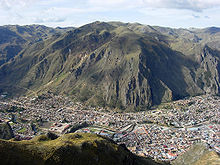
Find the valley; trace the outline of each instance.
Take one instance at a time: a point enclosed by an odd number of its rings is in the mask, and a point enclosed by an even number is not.
[[[9,100],[2,98],[0,102],[0,122],[9,122],[15,134],[15,139],[19,140],[30,139],[43,133],[52,132],[60,135],[72,132],[80,132],[97,134],[109,137],[119,144],[125,144],[128,149],[134,153],[141,156],[151,157],[156,160],[169,161],[175,159],[189,149],[194,144],[201,142],[205,143],[208,147],[219,153],[220,141],[219,142],[220,124],[220,97],[210,95],[206,95],[191,97],[185,99],[167,103],[154,107],[150,110],[141,112],[135,112],[124,113],[113,111],[109,108],[95,107],[87,106],[79,102],[73,102],[67,97],[60,95],[55,95],[51,93],[47,93],[36,97],[20,97],[16,99]]]
[[[28,156],[28,161],[34,160],[43,164],[48,161],[56,162],[69,161],[73,162],[83,161],[102,164],[105,160],[102,153],[103,148],[107,150],[106,155],[113,154],[108,163],[120,161],[122,165],[133,164],[136,160],[140,163],[147,160],[149,164],[182,164],[185,160],[196,163],[205,161],[208,156],[210,161],[219,162],[220,146],[220,57],[220,28],[210,27],[201,29],[193,28],[173,28],[145,25],[137,23],[107,22],[96,21],[79,27],[53,28],[40,25],[29,25],[25,26],[13,25],[0,26],[0,125],[1,137],[9,140],[0,140],[1,153],[6,156],[9,151],[12,158],[18,156],[10,148],[16,147],[21,162],[27,160],[23,158]],[[79,154],[82,159],[73,160],[69,151]],[[63,153],[69,154],[68,161]],[[38,147],[45,149],[40,153]],[[87,155],[89,159],[84,159]],[[3,159],[7,162],[11,160]],[[54,158],[51,154],[55,154]]]

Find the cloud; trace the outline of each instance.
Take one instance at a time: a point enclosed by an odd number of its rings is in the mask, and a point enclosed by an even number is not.
[[[153,8],[158,9],[156,8],[178,9],[185,9],[193,11],[200,12],[206,9],[217,7],[220,7],[220,0],[61,0],[47,0],[49,1],[43,0],[0,0],[0,8],[6,10],[11,10],[22,9],[26,8],[30,6],[34,6],[34,4],[39,4],[44,8],[51,7],[72,8],[80,10],[97,11],[108,11],[108,10],[112,11],[120,9],[123,10],[127,9],[148,8]]]
[[[101,7],[103,7],[108,8],[113,10],[116,9],[123,9],[121,10],[128,9],[132,9],[133,7],[133,9],[142,7],[143,7],[143,5],[147,4],[142,0],[104,0],[106,1],[98,0],[88,0],[88,4],[92,6]]]
[[[100,0],[88,0],[89,3],[95,5],[101,6],[106,5],[115,5],[123,3],[127,3],[128,0],[104,0],[106,1]]]
[[[193,17],[198,19],[199,18],[201,17],[198,15],[192,14]]]
[[[63,18],[51,17],[47,18],[36,18],[34,22],[35,23],[54,23],[63,22],[67,19]]]
[[[37,1],[38,0],[0,0],[0,8],[5,9],[3,10],[8,10],[22,8],[26,7],[31,4]]]
[[[68,15],[76,13],[80,14],[81,13],[86,13],[92,11],[92,9],[91,8],[87,9],[80,8],[68,7],[51,7],[53,8],[49,8],[43,11],[44,13],[42,14],[49,15],[47,14],[52,15]]]
[[[132,9],[145,7],[152,8],[157,8],[186,9],[198,12],[200,12],[206,9],[217,7],[220,7],[220,0],[77,0],[61,0],[63,1],[57,0],[47,0],[49,1],[43,0],[0,0],[0,8],[7,10],[14,9],[24,8],[28,6],[33,6],[34,3],[43,5],[41,6],[43,7],[54,6],[58,4],[61,6],[55,6],[57,7],[61,7],[76,8],[85,9],[95,8],[98,10],[112,10],[121,9],[134,8]],[[69,6],[64,6],[67,5]]]
[[[186,9],[196,11],[198,12],[203,10],[206,9],[215,7],[220,6],[220,1],[218,0],[143,0],[143,4],[148,5],[150,6],[148,7],[161,8],[169,8],[182,9]]]
[[[51,26],[80,25],[97,20],[104,21],[111,21],[111,20],[127,22],[139,22],[141,23],[175,27],[200,26],[219,25],[220,0],[0,0],[0,24],[25,24],[40,23]]]
[[[216,7],[220,7],[220,0],[134,0],[104,0],[106,1],[100,0],[88,0],[88,3],[91,5],[96,6],[109,8],[110,7],[114,7],[118,8],[120,7],[121,9],[129,7],[131,8],[133,7],[134,8],[138,7],[139,8],[143,7],[146,8],[146,7],[151,8],[159,8],[182,9],[186,9],[198,12],[201,12],[202,10],[211,8]]]

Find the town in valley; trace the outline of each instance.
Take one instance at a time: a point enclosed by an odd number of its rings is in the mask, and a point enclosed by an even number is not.
[[[49,132],[53,132],[59,135],[72,132],[82,132],[99,134],[110,138],[119,144],[125,144],[130,151],[141,156],[149,156],[155,159],[165,161],[174,160],[180,155],[187,151],[192,144],[202,142],[206,144],[210,149],[220,153],[220,96],[206,95],[191,97],[176,101],[162,104],[146,111],[134,112],[118,112],[105,108],[88,106],[79,102],[75,102],[66,97],[60,95],[56,95],[49,93],[33,97],[21,97],[8,100],[7,95],[1,95],[0,104],[0,122],[8,122],[10,125],[15,135],[15,139],[20,140],[28,140],[33,138],[34,136]]]

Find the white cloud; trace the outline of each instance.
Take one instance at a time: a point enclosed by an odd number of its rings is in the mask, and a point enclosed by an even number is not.
[[[7,10],[14,9],[22,8],[26,7],[31,4],[32,4],[38,0],[0,0],[0,8]]]
[[[196,11],[201,11],[205,9],[216,7],[220,6],[220,0],[88,0],[89,4],[93,6],[99,6],[108,8],[110,7],[114,7],[118,8],[119,7],[122,9],[128,7],[128,6],[132,8],[140,7],[157,8],[163,8],[182,9],[186,9]]]
[[[115,5],[127,2],[129,0],[104,0],[106,1],[100,0],[88,0],[89,3],[95,5],[100,5],[98,6],[102,5],[100,6],[105,5]]]
[[[220,0],[77,0],[45,0],[0,0],[0,8],[7,9],[5,10],[11,9],[15,9],[22,8],[33,5],[34,3],[39,4],[43,7],[52,6],[58,4],[62,6],[56,6],[59,7],[63,7],[62,5],[69,4],[68,8],[76,8],[80,6],[81,9],[95,8],[99,9],[101,8],[110,9],[112,10],[120,8],[120,9],[131,8],[139,8],[143,7],[154,8],[168,8],[183,9],[187,9],[195,11],[201,11],[205,9],[216,7],[220,7]],[[75,6],[78,5],[77,7]]]
[[[50,17],[49,17],[47,18],[37,18],[35,19],[35,23],[50,23],[53,22],[51,23],[64,22],[65,20],[65,18]]]
[[[146,5],[150,6],[148,7],[161,8],[170,8],[183,9],[187,9],[195,11],[203,11],[201,10],[215,7],[220,6],[220,1],[218,0],[143,0],[143,4]]]
[[[211,26],[219,26],[220,0],[0,0],[0,24],[25,24],[40,23],[51,26],[80,25],[98,20],[103,21],[110,21],[112,20],[126,22],[139,22],[147,24],[170,26],[176,26],[180,27],[185,25],[186,28],[189,22],[191,27],[195,23],[194,27],[198,25],[202,26],[206,24]]]

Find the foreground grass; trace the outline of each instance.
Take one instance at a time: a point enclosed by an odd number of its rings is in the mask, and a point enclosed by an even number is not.
[[[104,137],[93,134],[75,133],[71,134],[67,134],[60,137],[54,139],[46,135],[42,135],[35,138],[29,141],[0,140],[0,161],[2,165],[8,164],[13,165],[17,165],[21,164],[24,165],[28,164],[37,165],[49,164],[58,165],[80,165],[104,165],[111,165],[115,164],[120,165],[147,164],[159,164],[152,160],[138,157],[122,146],[118,145],[109,139]]]

